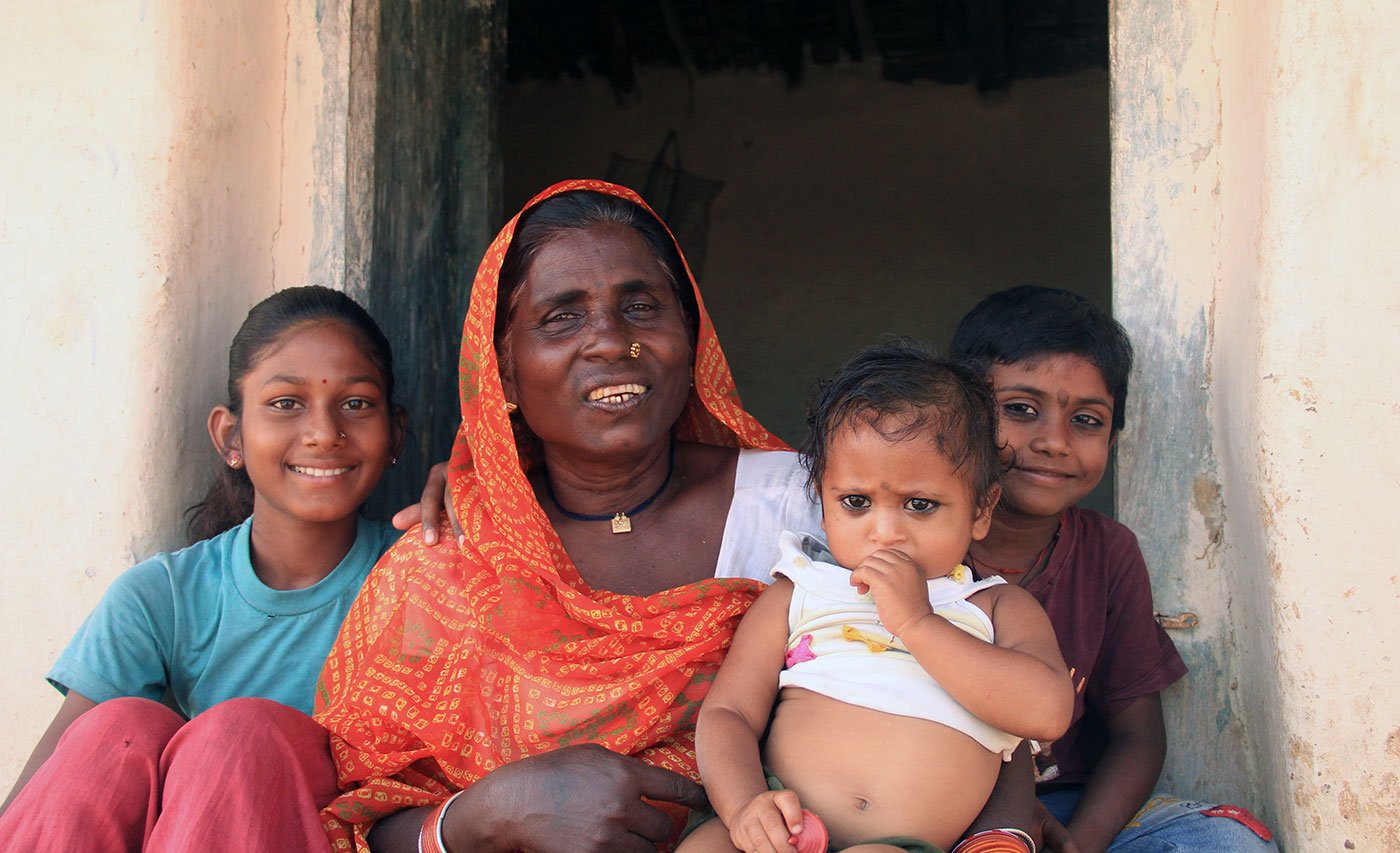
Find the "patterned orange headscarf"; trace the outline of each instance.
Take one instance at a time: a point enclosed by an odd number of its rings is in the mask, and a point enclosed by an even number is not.
[[[493,340],[500,269],[520,215],[503,227],[479,266],[465,323],[459,367],[462,420],[450,461],[450,491],[468,543],[459,549],[453,536],[433,548],[424,546],[417,530],[405,535],[376,565],[348,615],[324,667],[316,701],[316,719],[329,730],[343,794],[322,813],[336,850],[361,846],[373,821],[405,808],[434,804],[502,765],[569,744],[595,743],[698,779],[693,742],[694,718],[739,620],[760,587],[750,580],[707,580],[640,598],[591,589],[582,581],[530,487],[506,410]],[[686,270],[699,310],[693,391],[675,431],[679,439],[728,446],[785,449],[743,409],[693,276]],[[624,198],[651,209],[631,190],[598,181],[567,181],[540,193],[525,209],[560,193],[585,189]]]

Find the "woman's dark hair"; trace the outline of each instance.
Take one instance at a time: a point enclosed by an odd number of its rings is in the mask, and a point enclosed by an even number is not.
[[[953,335],[949,356],[969,362],[985,376],[995,364],[1012,364],[1060,354],[1079,355],[1097,367],[1114,398],[1112,429],[1115,433],[1124,426],[1126,398],[1133,357],[1131,341],[1121,325],[1082,296],[1064,290],[1032,285],[1023,285],[989,295],[961,319]]]
[[[380,371],[388,405],[392,410],[394,385],[392,349],[381,329],[364,308],[344,293],[321,286],[303,286],[280,290],[253,306],[234,337],[229,351],[226,407],[236,416],[241,418],[243,399],[241,384],[245,376],[293,330],[322,322],[338,322],[349,328],[359,338],[363,352]],[[204,500],[187,509],[189,535],[192,542],[212,537],[239,524],[251,514],[253,506],[253,487],[245,468],[235,469],[222,464]]]
[[[522,214],[502,264],[499,284],[495,333],[498,341],[515,309],[514,297],[542,248],[567,232],[607,224],[625,225],[637,231],[663,269],[671,285],[693,340],[697,334],[698,306],[683,263],[674,241],[662,223],[645,209],[629,200],[608,194],[585,190],[578,190],[559,194],[543,201]]]
[[[802,460],[809,473],[808,489],[818,499],[832,439],[840,430],[859,424],[871,426],[890,442],[928,438],[962,475],[970,490],[975,508],[984,509],[992,503],[993,489],[1001,483],[1005,470],[998,453],[995,399],[983,378],[966,365],[935,356],[927,347],[912,339],[898,338],[889,343],[872,346],[860,351],[817,389],[808,406],[808,436],[802,447]]]

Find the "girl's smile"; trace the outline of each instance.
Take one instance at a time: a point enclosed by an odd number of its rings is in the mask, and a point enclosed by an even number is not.
[[[399,446],[401,429],[387,403],[384,379],[354,332],[342,323],[331,321],[293,328],[242,378],[243,409],[231,441],[242,454],[255,489],[254,510],[259,525],[286,522],[354,525],[356,513],[381,477]]]
[[[335,468],[320,468],[292,465],[292,470],[298,473],[309,476],[321,478],[328,478],[337,476],[351,471],[355,466],[350,466]]]

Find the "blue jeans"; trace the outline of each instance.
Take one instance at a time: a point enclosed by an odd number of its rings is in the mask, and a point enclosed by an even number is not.
[[[1266,841],[1243,823],[1230,817],[1205,814],[1218,808],[1212,804],[1185,800],[1163,793],[1155,793],[1118,835],[1108,849],[1112,853],[1170,853],[1174,851],[1224,851],[1246,853],[1278,850],[1273,840]],[[1077,787],[1053,791],[1038,797],[1046,809],[1062,823],[1067,825],[1082,794],[1082,789]]]

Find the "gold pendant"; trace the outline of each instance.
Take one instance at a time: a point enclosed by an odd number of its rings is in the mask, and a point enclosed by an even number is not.
[[[630,533],[632,529],[632,525],[629,517],[624,512],[618,512],[611,520],[612,533],[617,534]]]

